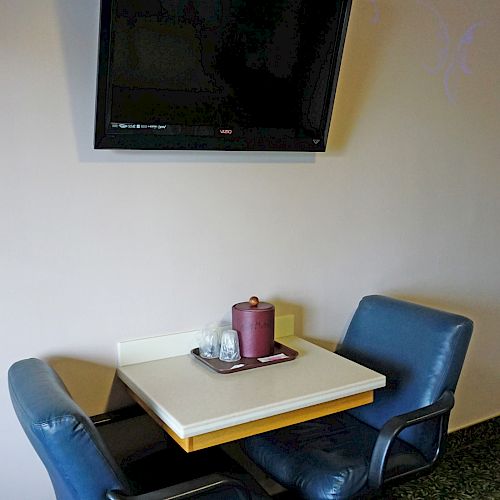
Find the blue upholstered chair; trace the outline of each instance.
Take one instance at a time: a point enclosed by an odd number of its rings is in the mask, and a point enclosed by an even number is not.
[[[380,493],[390,484],[430,470],[442,452],[446,437],[449,415],[454,403],[454,393],[474,325],[465,317],[382,296],[369,296],[362,299],[354,315],[338,354],[357,362],[386,375],[387,387],[375,391],[374,403],[344,412],[248,438],[244,442],[244,448],[251,459],[279,483],[303,497],[316,500],[356,498]],[[336,377],[334,373],[324,375]]]
[[[132,453],[137,459],[125,460],[125,468],[118,466],[94,423],[77,405],[70,396],[61,380],[48,364],[38,359],[26,359],[11,365],[8,375],[9,387],[14,409],[25,432],[49,473],[58,500],[145,500],[206,498],[213,499],[233,499],[262,498],[262,490],[246,476],[241,483],[242,476],[231,476],[214,473],[198,478],[187,475],[193,468],[199,471],[200,454],[192,457],[173,443],[173,449],[166,453]],[[143,489],[149,487],[158,488],[153,491]],[[214,461],[212,454],[207,461]],[[19,498],[24,497],[21,491]]]

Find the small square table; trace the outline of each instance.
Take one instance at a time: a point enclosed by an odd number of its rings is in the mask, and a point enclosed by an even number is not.
[[[234,373],[224,374],[217,373],[187,354],[122,365],[117,369],[118,376],[128,388],[130,394],[173,439],[187,452],[201,449],[309,420],[372,402],[374,390],[385,385],[385,376],[298,337],[290,336],[278,339],[281,343],[297,351],[299,355],[295,360]]]

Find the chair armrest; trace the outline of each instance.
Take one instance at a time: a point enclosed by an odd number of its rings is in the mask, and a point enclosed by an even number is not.
[[[250,495],[244,484],[240,481],[231,477],[220,474],[212,474],[174,485],[147,493],[136,495],[126,495],[118,491],[108,491],[106,497],[109,500],[165,500],[172,499],[179,500],[195,498],[197,495],[204,494],[226,487],[234,488],[236,493],[241,500],[246,500],[250,499]]]
[[[454,405],[454,396],[452,391],[445,391],[442,395],[435,403],[419,409],[397,416],[393,417],[386,422],[380,431],[373,450],[369,468],[368,479],[368,485],[370,489],[379,489],[383,484],[385,467],[387,462],[389,449],[400,432],[407,427],[440,417],[440,428],[439,443],[441,440],[443,433],[447,431],[444,424],[444,417],[447,417]],[[435,456],[431,463],[433,463],[439,453],[439,445]]]

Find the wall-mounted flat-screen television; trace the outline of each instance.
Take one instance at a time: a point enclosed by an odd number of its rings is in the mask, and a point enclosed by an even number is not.
[[[101,0],[101,11],[95,137],[95,148],[147,149],[321,151],[325,150],[351,4],[351,0]]]

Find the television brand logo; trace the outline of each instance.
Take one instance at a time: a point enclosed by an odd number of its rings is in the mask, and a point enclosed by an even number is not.
[[[234,132],[233,131],[232,129],[219,129],[219,132],[222,134],[226,135],[230,135]]]

